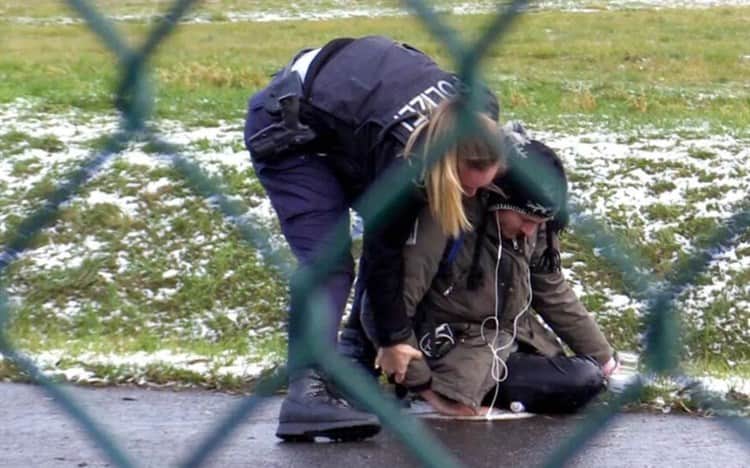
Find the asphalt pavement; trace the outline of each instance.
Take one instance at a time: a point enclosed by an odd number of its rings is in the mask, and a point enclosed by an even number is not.
[[[99,388],[65,387],[82,407],[112,436],[136,466],[153,467],[179,466],[214,429],[219,419],[236,410],[243,397],[207,391],[176,391],[121,387]],[[570,462],[572,467],[750,467],[750,444],[717,419],[673,414],[625,413],[619,415]],[[394,435],[386,431],[367,441],[352,443],[282,443],[274,435],[281,397],[271,397],[248,417],[207,460],[203,467],[286,467],[373,466],[391,468],[418,466],[418,461]],[[0,467],[101,467],[116,466],[68,414],[38,386],[0,382]],[[422,420],[457,458],[469,467],[528,467],[543,464],[560,442],[570,436],[582,421],[582,416],[553,417],[538,415],[527,419],[488,422],[432,420]]]

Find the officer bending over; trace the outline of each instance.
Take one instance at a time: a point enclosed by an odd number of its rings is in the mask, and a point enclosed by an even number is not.
[[[438,162],[428,168],[425,163],[426,147],[452,133],[458,115],[464,110],[463,87],[455,75],[441,70],[434,61],[416,49],[380,36],[336,39],[318,49],[302,50],[266,87],[250,98],[245,127],[245,140],[256,174],[277,213],[283,234],[302,268],[313,266],[322,253],[331,249],[335,238],[351,240],[348,231],[349,210],[370,187],[407,165],[417,169],[418,177],[398,197],[398,209],[391,210],[376,230],[365,212],[364,253],[359,276],[372,295],[373,332],[381,346],[381,364],[387,372],[403,374],[410,359],[421,354],[406,342],[413,332],[402,302],[403,259],[402,251],[418,213],[426,206],[444,233],[454,236],[469,227],[461,197],[472,196],[504,170],[503,155],[483,135],[499,135],[497,101],[493,94],[485,91],[480,112],[465,113],[479,132],[465,136],[443,151]],[[317,435],[337,440],[355,440],[369,437],[381,430],[377,417],[349,406],[300,346],[310,290],[304,290],[295,278],[290,285],[291,300],[289,316],[289,392],[281,407],[276,435],[285,440],[312,441]],[[323,339],[333,347],[336,343],[338,327],[354,276],[353,257],[348,253],[338,258],[324,277],[316,278],[315,288],[328,298]]]

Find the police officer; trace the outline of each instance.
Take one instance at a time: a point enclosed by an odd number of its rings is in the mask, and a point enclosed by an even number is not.
[[[321,48],[299,52],[268,86],[250,98],[244,137],[258,178],[265,189],[278,216],[283,233],[301,267],[308,266],[330,245],[332,237],[348,238],[348,232],[335,232],[337,225],[342,229],[355,200],[382,177],[406,164],[418,164],[422,176],[399,198],[399,206],[377,230],[364,229],[362,282],[370,293],[380,348],[379,365],[397,380],[403,379],[410,359],[421,358],[421,353],[406,343],[412,328],[405,313],[402,298],[402,250],[421,208],[427,205],[446,233],[454,236],[470,227],[463,209],[462,196],[472,196],[505,169],[498,146],[483,136],[501,131],[496,124],[498,108],[494,95],[485,91],[481,112],[472,114],[474,133],[461,138],[445,150],[437,163],[421,166],[432,144],[452,132],[464,102],[458,77],[439,68],[433,60],[414,48],[383,37],[375,36],[356,39],[335,39]],[[371,437],[381,429],[376,417],[352,407],[337,394],[323,375],[296,350],[306,309],[292,281],[289,323],[289,392],[281,407],[277,436],[285,440],[313,440],[317,435],[337,440],[353,440]],[[348,255],[340,259],[319,284],[330,304],[325,340],[335,345],[338,327],[354,277],[353,259]]]

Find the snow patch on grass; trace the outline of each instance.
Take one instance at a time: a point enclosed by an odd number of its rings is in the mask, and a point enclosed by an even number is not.
[[[571,175],[572,196],[585,215],[592,215],[617,232],[625,232],[630,246],[654,249],[669,247],[669,255],[691,254],[700,248],[704,230],[728,220],[750,193],[749,137],[702,126],[689,126],[669,132],[654,127],[621,133],[597,124],[583,124],[580,130],[569,133],[541,129],[529,132],[558,151]],[[38,159],[35,176],[57,177],[77,167],[92,153],[91,142],[116,130],[118,119],[111,115],[89,115],[76,111],[45,116],[34,111],[31,101],[20,100],[0,106],[0,141],[11,132],[52,135],[66,147],[64,151],[44,152],[22,146],[0,158],[0,222],[30,214],[44,200],[40,193],[29,199],[29,177],[13,171],[17,162],[33,156]],[[103,204],[116,206],[120,213],[132,221],[142,219],[154,206],[185,216],[196,197],[178,189],[181,181],[165,176],[157,170],[170,167],[170,158],[148,152],[144,142],[134,142],[115,158],[68,204],[86,212]],[[737,280],[750,269],[750,243],[738,241],[736,246],[717,252],[707,270],[708,279],[690,286],[681,298],[679,309],[699,325],[719,293],[732,307],[705,321],[732,332],[732,340],[717,344],[720,353],[750,339],[747,312],[750,308],[748,282]],[[216,127],[189,128],[177,121],[158,122],[159,132],[164,140],[182,145],[182,154],[213,175],[235,170],[252,178],[250,160],[242,145],[242,128],[221,121]],[[231,226],[187,239],[175,238],[171,215],[159,217],[150,228],[163,243],[164,266],[157,276],[166,283],[141,292],[150,300],[163,302],[172,299],[182,286],[180,278],[187,274],[205,274],[207,266],[205,257],[191,256],[191,249],[209,252],[230,234]],[[111,242],[93,234],[61,243],[43,242],[23,254],[25,272],[30,273],[77,266],[113,249]],[[608,283],[602,282],[585,260],[564,255],[570,266],[565,270],[578,295],[602,298],[596,313],[616,317],[628,308],[643,314],[645,304]],[[212,323],[218,316],[236,325],[247,312],[231,307],[218,309],[195,322],[161,323],[157,316],[146,326],[188,333],[199,339],[215,340],[219,335]],[[278,231],[273,208],[263,193],[253,193],[228,196],[251,206],[234,221],[259,222],[270,234],[271,245],[278,250],[286,245]],[[112,254],[113,269],[93,273],[107,282],[132,270],[136,259],[128,249]],[[127,233],[121,243],[129,247],[154,244],[148,232],[138,228]],[[83,305],[72,298],[62,307],[47,303],[58,317],[70,320]],[[116,169],[124,172],[127,181],[116,187],[101,185],[103,178]],[[24,291],[9,288],[13,301],[23,301]],[[194,356],[171,356],[175,362],[188,363]],[[210,198],[200,210],[208,212],[217,201]],[[697,219],[708,219],[707,228],[690,224]],[[223,272],[224,280],[230,281],[237,273],[233,270]],[[117,362],[115,358],[91,357],[98,362]],[[139,355],[121,357],[137,364]],[[268,305],[279,298],[268,298],[257,304]],[[179,364],[180,368],[193,372],[193,367]],[[158,172],[151,180],[147,176],[152,169]],[[205,366],[218,373],[214,362]],[[671,234],[670,241],[664,241],[665,232]],[[652,265],[638,266],[647,272]],[[221,361],[223,367],[236,365]]]
[[[688,232],[687,227],[692,219],[709,219],[719,225],[738,211],[750,192],[750,173],[747,169],[747,161],[750,157],[750,139],[729,134],[714,134],[711,129],[688,127],[682,132],[665,135],[661,129],[641,129],[635,134],[616,134],[607,129],[586,130],[570,135],[543,131],[529,132],[556,150],[563,160],[568,171],[573,173],[571,192],[572,199],[585,210],[583,214],[592,216],[611,228],[627,232],[627,243],[631,246],[659,246],[664,232],[675,233],[676,253],[688,254],[697,252],[696,239],[710,232]],[[707,299],[715,290],[722,290],[731,274],[745,270],[750,259],[747,248],[740,247],[717,253],[708,271],[715,272],[710,285],[691,287],[704,292],[699,295]],[[645,305],[626,300],[610,293],[607,309],[616,312],[624,306],[635,306],[636,310],[643,311]],[[585,264],[578,264],[566,273],[576,283]],[[591,285],[577,285],[577,292],[582,295]],[[694,301],[685,305],[701,308],[707,303]]]
[[[307,2],[303,5],[292,3],[284,7],[259,4],[258,8],[220,12],[202,11],[188,14],[180,20],[185,23],[242,22],[322,21],[351,18],[392,17],[409,15],[414,13],[405,7],[393,7],[391,2],[373,2],[369,5],[352,4],[352,2],[342,1],[328,1],[321,5],[314,2]],[[702,9],[720,7],[738,7],[747,6],[747,0],[617,0],[595,1],[565,0],[545,0],[537,2],[529,2],[528,11],[552,10],[585,13],[593,13],[604,10],[665,9]],[[460,2],[439,2],[431,6],[437,13],[453,15],[473,15],[494,13],[498,11],[497,1],[480,1]],[[85,21],[79,17],[59,16],[37,17],[31,16],[6,16],[1,20],[19,24],[49,24],[68,25],[81,24]],[[118,22],[157,22],[164,16],[150,8],[141,13],[115,14],[106,15],[110,20]]]
[[[76,356],[70,356],[66,350],[51,350],[32,356],[32,362],[47,375],[63,375],[67,381],[82,383],[108,383],[108,379],[102,378],[92,369],[97,366],[106,366],[123,369],[122,371],[137,374],[144,371],[150,366],[190,372],[202,376],[230,376],[249,380],[257,378],[265,371],[281,362],[279,356],[253,357],[221,356],[206,356],[193,353],[177,353],[167,350],[121,354],[109,353],[82,353]],[[79,365],[60,366],[60,362],[70,362],[79,361]],[[147,384],[148,380],[144,374],[136,384]]]

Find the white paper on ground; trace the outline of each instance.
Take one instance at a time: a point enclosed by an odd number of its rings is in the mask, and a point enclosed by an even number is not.
[[[533,417],[536,414],[525,412],[515,412],[495,408],[487,415],[465,416],[451,416],[443,415],[434,410],[427,402],[421,401],[411,401],[411,407],[403,410],[408,414],[421,418],[430,419],[460,420],[477,421],[509,420]]]

